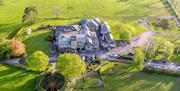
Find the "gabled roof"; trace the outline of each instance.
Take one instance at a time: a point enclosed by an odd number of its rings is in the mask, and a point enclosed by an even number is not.
[[[57,25],[55,29],[57,30],[55,31],[79,31],[80,29],[79,25]]]
[[[101,22],[101,32],[102,34],[111,33],[111,31],[110,27],[107,22],[103,22],[102,24]]]
[[[96,19],[81,19],[81,24],[82,26],[86,26],[90,29],[89,30],[93,31],[98,30],[100,24],[99,23],[100,20]]]

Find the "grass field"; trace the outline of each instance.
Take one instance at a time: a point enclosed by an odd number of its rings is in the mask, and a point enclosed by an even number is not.
[[[30,55],[37,50],[41,50],[49,56],[51,55],[49,51],[50,46],[49,42],[45,41],[45,37],[53,32],[50,30],[39,30],[38,27],[43,24],[45,25],[47,24],[56,25],[60,24],[62,25],[76,23],[82,18],[92,18],[97,17],[104,21],[108,22],[111,26],[113,35],[115,39],[119,39],[119,32],[123,30],[127,30],[131,31],[134,36],[146,30],[144,26],[137,23],[138,19],[149,16],[153,16],[170,15],[165,7],[160,0],[4,0],[4,4],[0,6],[0,37],[5,38],[12,38],[20,29],[22,25],[21,20],[23,13],[24,9],[29,6],[36,6],[38,10],[38,15],[39,21],[32,25],[25,28],[25,29],[32,28],[32,35],[26,35],[24,30],[19,37],[21,41],[23,41],[26,45],[26,50],[29,56]],[[83,84],[81,83],[78,84],[78,87],[84,87],[83,91],[180,91],[180,87],[178,86],[180,83],[180,79],[175,77],[166,76],[155,74],[149,74],[138,71],[134,71],[128,72],[122,75],[121,73],[126,71],[129,65],[123,64],[118,64],[116,65],[112,64],[108,64],[102,68],[103,72],[102,71],[103,78],[105,82],[105,88],[96,88],[94,84],[97,80],[97,76],[93,76],[87,79]],[[34,87],[37,75],[33,73],[27,72],[21,69],[5,65],[0,65],[0,91],[34,91]],[[60,19],[55,19],[56,15],[52,11],[52,9],[57,6],[61,9]],[[172,34],[176,33],[176,34],[180,33],[173,28],[164,33],[171,33],[171,30],[174,30]],[[76,89],[77,91],[81,91],[83,89]],[[109,65],[113,68],[108,69]]]
[[[0,91],[34,91],[34,88],[36,80],[36,76],[39,76],[33,73],[29,72],[28,72],[19,68],[14,67],[2,64],[0,64]]]
[[[76,91],[179,91],[180,89],[179,85],[180,83],[180,78],[176,77],[169,76],[156,74],[152,74],[146,73],[139,71],[126,71],[129,66],[129,65],[121,63],[118,63],[111,68],[103,72],[102,73],[103,78],[105,87],[103,88],[99,88],[95,85],[97,85],[97,76],[93,76],[86,79],[85,82],[82,82],[82,81],[77,85],[79,85],[77,88],[83,87],[85,89],[76,89]]]
[[[167,12],[160,0],[149,0],[122,0],[103,0],[105,1],[99,0],[52,0],[5,0],[3,5],[0,6],[0,33],[2,33],[6,38],[12,31],[13,33],[12,29],[16,30],[15,29],[18,24],[21,23],[21,18],[25,7],[35,5],[33,6],[37,6],[38,10],[38,16],[40,19],[49,18],[53,18],[56,16],[55,15],[52,11],[53,7],[58,6],[61,8],[61,12],[60,16],[61,18],[65,18],[67,20],[74,18],[83,18],[98,17],[104,19],[113,21],[114,19],[116,23],[118,19],[120,23],[123,27],[124,22],[122,21],[127,21],[133,22],[138,19],[148,15],[149,16],[156,16],[163,13],[167,13]],[[157,10],[159,10],[162,12],[157,12]]]
[[[165,12],[167,11],[161,7],[164,7],[161,2],[157,2],[161,0],[157,0],[147,0],[102,0],[56,0],[11,0],[5,0],[4,5],[0,6],[1,8],[1,20],[0,24],[8,24],[17,23],[21,22],[21,18],[23,13],[23,10],[28,6],[33,6],[31,5],[37,6],[39,12],[39,18],[46,18],[55,17],[55,16],[52,12],[53,7],[58,6],[61,8],[61,17],[69,18],[82,17],[114,17],[131,16],[140,17],[146,15],[148,14],[146,13],[152,13],[152,11],[162,8],[161,11],[161,12]],[[158,14],[162,14],[157,12],[156,12]]]
[[[5,0],[3,5],[0,6],[0,36],[2,36],[2,38],[11,38],[14,34],[20,30],[21,20],[23,13],[24,9],[29,6],[36,6],[38,10],[38,18],[42,21],[38,23],[29,27],[35,30],[42,24],[71,24],[75,22],[78,22],[80,18],[92,18],[97,17],[104,21],[108,22],[110,25],[115,39],[119,39],[119,31],[124,30],[130,30],[134,36],[146,30],[145,27],[137,23],[137,19],[147,16],[157,16],[163,13],[167,14],[167,10],[166,9],[160,0],[106,0],[54,0]],[[37,31],[32,33],[34,34],[29,36],[24,35],[23,41],[26,45],[28,54],[30,54],[35,51],[37,50],[41,50],[45,52],[46,54],[50,55],[49,51],[47,50],[49,49],[48,42],[44,41],[44,37],[49,33],[47,32],[41,31]],[[56,20],[51,18],[55,18],[56,16],[52,11],[55,6],[56,8],[56,6],[60,7],[61,11],[60,17],[61,18]],[[160,11],[162,12],[157,12]]]

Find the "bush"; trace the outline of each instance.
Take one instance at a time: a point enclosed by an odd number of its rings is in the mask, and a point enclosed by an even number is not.
[[[0,58],[10,58],[10,53],[12,48],[11,47],[8,43],[7,45],[7,42],[0,44]]]
[[[25,49],[25,45],[23,43],[16,39],[11,39],[13,40],[7,40],[0,44],[0,56],[3,58],[7,58],[20,57],[26,53]]]
[[[142,69],[144,64],[143,65],[145,57],[143,52],[141,48],[135,48],[135,54],[132,64],[135,68],[140,69]]]
[[[132,35],[130,31],[126,30],[125,30],[121,32],[120,33],[120,40],[131,40]]]
[[[146,57],[147,59],[160,60],[164,59],[169,60],[173,57],[174,49],[175,48],[174,45],[175,44],[173,44],[169,41],[160,37],[156,37],[155,36],[153,45],[150,49],[149,47],[147,54],[146,52]]]
[[[151,24],[155,27],[159,27],[163,29],[164,30],[166,30],[170,28],[170,24],[169,24],[168,20],[164,19],[157,19]]]
[[[58,72],[59,72],[65,76],[66,78],[71,79],[75,77],[79,76],[85,72],[86,70],[86,65],[79,55],[75,54],[67,53],[64,54],[58,57],[56,67]]]
[[[38,72],[45,71],[46,70],[49,60],[48,56],[42,52],[40,51],[36,51],[38,52],[34,52],[32,55],[27,58],[26,63],[28,69],[34,71],[40,71]]]
[[[48,36],[44,39],[47,41],[53,41],[55,38],[56,37],[52,34]]]

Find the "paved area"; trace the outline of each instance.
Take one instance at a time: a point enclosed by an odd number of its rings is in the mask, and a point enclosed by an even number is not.
[[[19,62],[20,58],[16,58],[12,59],[7,59],[0,61],[0,63],[15,64],[19,64]]]
[[[153,40],[154,33],[152,32],[148,23],[146,20],[140,20],[140,23],[146,26],[147,30],[148,31],[146,31],[141,34],[134,37],[133,38],[131,42],[130,40],[130,44],[124,47],[118,47],[113,49],[108,52],[107,52],[104,54],[100,55],[99,59],[100,58],[102,59],[106,59],[111,55],[116,55],[114,54],[119,55],[126,55],[130,53],[134,53],[134,48],[136,47],[140,47],[144,46],[149,42]]]

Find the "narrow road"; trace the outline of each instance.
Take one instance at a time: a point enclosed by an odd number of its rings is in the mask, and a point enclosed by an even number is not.
[[[16,58],[12,59],[7,59],[0,61],[0,63],[15,64],[19,64],[19,62],[20,58]]]
[[[130,53],[134,53],[134,48],[137,47],[142,47],[144,46],[153,39],[153,37],[154,33],[152,32],[148,23],[146,20],[139,20],[140,23],[146,26],[147,30],[148,31],[146,31],[141,34],[134,37],[133,38],[130,42],[130,44],[124,47],[119,47],[115,48],[104,54],[100,55],[100,57],[98,58],[102,59],[106,59],[111,55],[113,54],[114,56],[114,54],[119,55],[126,55]]]

